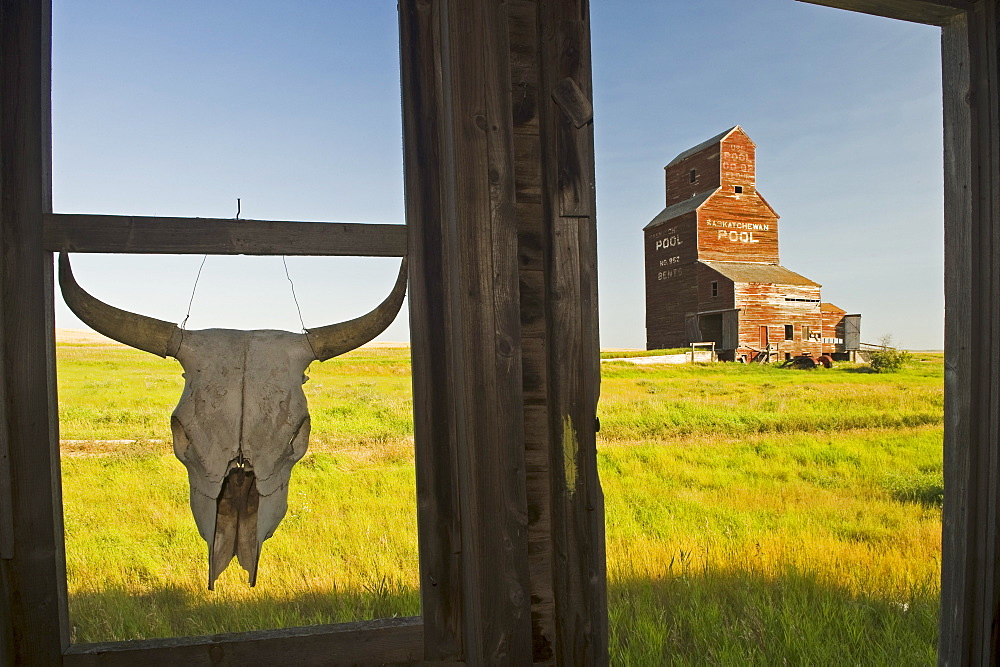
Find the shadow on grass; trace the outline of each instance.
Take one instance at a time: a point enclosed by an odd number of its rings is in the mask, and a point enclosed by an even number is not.
[[[728,573],[711,571],[676,575],[662,579],[634,579],[609,582],[609,605],[612,665],[688,664],[697,665],[863,664],[936,665],[938,597],[932,590],[915,587],[904,600],[888,600],[858,595],[820,582],[811,575],[790,571],[774,578],[745,571]]]
[[[622,579],[609,581],[610,652],[613,665],[691,664],[885,664],[930,665],[936,662],[938,597],[929,587],[914,586],[905,599],[891,600],[856,594],[818,581],[816,577],[790,570],[776,577],[745,571],[734,572],[688,571],[660,579]],[[285,598],[234,599],[223,594],[208,601],[200,594],[174,587],[137,595],[118,589],[71,595],[71,616],[75,642],[122,641],[130,639],[205,635],[419,615],[419,595],[415,589],[386,587],[381,590],[307,593]]]
[[[177,587],[169,587],[151,592],[136,594],[120,588],[70,594],[70,618],[73,642],[81,643],[205,635],[317,625],[396,617],[416,616],[420,614],[419,592],[415,589],[384,583],[367,590],[308,592],[286,597],[265,596],[237,598],[220,591],[207,599],[204,594]]]

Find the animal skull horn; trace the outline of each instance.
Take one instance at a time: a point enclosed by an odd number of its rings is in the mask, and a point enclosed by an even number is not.
[[[407,262],[405,257],[391,295],[371,312],[355,320],[314,329],[304,334],[266,330],[247,331],[220,329],[185,331],[170,323],[114,308],[90,295],[75,282],[67,254],[61,252],[59,281],[66,303],[82,321],[100,333],[125,344],[157,355],[176,357],[184,369],[185,388],[171,419],[175,455],[186,465],[190,486],[190,503],[199,531],[209,546],[209,589],[235,556],[248,573],[250,586],[255,584],[261,544],[271,536],[287,510],[288,483],[292,466],[305,454],[311,423],[302,384],[306,381],[305,370],[313,360],[322,361],[356,348],[374,338],[394,320],[406,292]]]
[[[180,345],[183,331],[176,325],[171,323],[119,309],[104,303],[91,296],[78,285],[73,275],[67,253],[61,252],[59,259],[59,282],[66,303],[75,314],[90,327],[106,336],[129,346],[155,354],[161,357],[175,356]]]
[[[395,286],[389,295],[377,308],[358,318],[346,322],[329,325],[306,331],[306,335],[317,360],[321,362],[350,351],[371,340],[387,328],[395,318],[400,308],[405,295],[408,269],[406,260],[404,256]]]

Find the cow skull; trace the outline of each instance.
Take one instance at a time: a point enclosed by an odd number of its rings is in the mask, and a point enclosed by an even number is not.
[[[295,334],[286,331],[209,329],[189,332],[167,322],[117,309],[94,298],[76,283],[66,252],[59,254],[59,281],[66,303],[81,320],[96,331],[125,344],[163,357],[175,357],[183,367],[186,386],[171,419],[175,455],[186,465],[190,487],[190,504],[199,532],[209,546],[209,589],[235,556],[249,575],[249,585],[255,585],[261,544],[272,535],[285,514],[291,468],[306,452],[311,424],[302,385],[306,381],[305,370],[313,360],[323,361],[356,348],[380,334],[396,317],[406,290],[407,262],[404,257],[395,286],[386,300],[370,313],[356,319]]]

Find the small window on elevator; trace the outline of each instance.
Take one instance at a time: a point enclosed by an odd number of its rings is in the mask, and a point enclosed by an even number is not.
[[[743,193],[743,186],[738,185],[733,187],[736,194],[740,194]]]
[[[719,292],[718,287],[718,281],[712,281],[711,284],[711,296],[713,297],[717,297]]]
[[[691,169],[689,174],[690,178],[690,182],[693,183],[697,181],[697,170],[695,169]]]
[[[789,324],[784,326],[785,336],[785,340],[794,340],[794,325]]]

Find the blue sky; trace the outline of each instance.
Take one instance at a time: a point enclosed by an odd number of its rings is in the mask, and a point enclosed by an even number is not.
[[[907,348],[940,349],[943,337],[943,261],[939,33],[937,29],[780,0],[610,1],[592,3],[602,345],[640,348],[645,343],[641,228],[663,207],[663,167],[675,154],[738,123],[758,145],[758,188],[779,214],[782,264],[823,284],[823,298],[863,316],[863,339],[873,341],[886,332]],[[244,219],[403,222],[402,161],[396,2],[357,0],[339,2],[231,0],[151,2],[55,0],[53,22],[53,190],[55,211],[147,215],[233,217],[239,196]],[[208,257],[187,326],[300,329],[299,321],[280,258]],[[177,323],[184,318],[201,256],[75,256],[74,263],[82,286],[113,304]],[[398,260],[386,258],[288,258],[288,265],[307,327],[358,316],[378,303],[392,286]],[[407,319],[401,315],[382,339],[407,340]],[[57,326],[83,328],[59,302]]]

